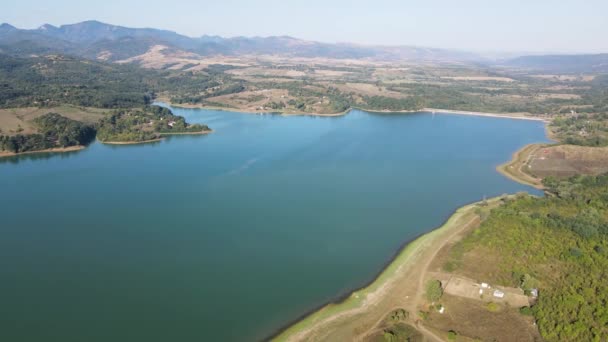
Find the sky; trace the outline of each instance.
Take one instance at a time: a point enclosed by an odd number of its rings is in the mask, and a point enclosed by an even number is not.
[[[47,0],[0,0],[11,4],[0,5],[0,20],[21,28],[35,28],[47,22],[56,26],[94,19],[111,24],[132,27],[149,27],[166,29],[190,36],[217,35],[226,37],[239,36],[268,36],[287,35],[304,39],[326,42],[348,42],[377,45],[411,45],[485,52],[593,53],[608,52],[608,0],[509,0],[503,1],[483,0],[428,0],[424,1],[396,0],[258,0],[254,1],[238,0],[174,0],[170,1],[148,0],[144,1],[108,0],[101,1]]]

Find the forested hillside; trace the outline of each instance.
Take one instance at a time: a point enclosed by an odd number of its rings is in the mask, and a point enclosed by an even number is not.
[[[43,107],[53,107],[64,103],[82,106],[102,108],[121,108],[147,105],[150,101],[153,95],[154,80],[143,71],[131,66],[110,65],[61,56],[50,56],[34,58],[15,58],[0,54],[0,107],[4,108],[32,106]]]
[[[538,302],[530,310],[522,309],[523,313],[531,313],[535,316],[542,336],[548,341],[608,341],[608,174],[597,176],[579,176],[566,180],[546,179],[545,183],[551,196],[541,197],[521,196],[493,210],[481,227],[458,244],[453,250],[451,264],[457,272],[479,277],[477,266],[466,262],[468,255],[484,255],[486,260],[493,260],[495,264],[491,273],[484,274],[484,278],[498,284],[521,287],[525,290],[539,288]]]
[[[0,108],[27,107],[52,107],[64,104],[70,104],[79,106],[111,109],[141,107],[149,104],[159,90],[180,94],[204,91],[210,87],[218,91],[234,86],[229,76],[210,72],[197,73],[174,71],[161,71],[145,69],[132,65],[111,64],[70,57],[54,55],[30,58],[18,58],[0,54]]]

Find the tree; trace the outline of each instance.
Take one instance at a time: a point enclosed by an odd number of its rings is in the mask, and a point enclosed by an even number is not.
[[[434,302],[438,300],[442,297],[443,293],[443,289],[440,281],[438,280],[431,280],[427,283],[426,292],[426,296],[429,301]]]

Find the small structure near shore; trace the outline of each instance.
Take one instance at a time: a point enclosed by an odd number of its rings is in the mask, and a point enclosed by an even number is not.
[[[444,291],[445,294],[477,300],[485,302],[507,303],[513,307],[530,306],[530,298],[526,295],[522,289],[491,285],[488,283],[479,283],[472,279],[457,275],[452,275],[446,283]]]

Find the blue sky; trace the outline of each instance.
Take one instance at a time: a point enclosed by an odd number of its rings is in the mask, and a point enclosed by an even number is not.
[[[251,36],[288,35],[306,39],[329,42],[349,42],[388,45],[412,45],[482,51],[553,52],[608,52],[608,0],[513,0],[509,1],[473,0],[428,0],[424,1],[394,0],[308,0],[304,1],[274,0],[216,0],[130,1],[122,0],[86,1],[60,0],[47,1],[37,0],[4,0],[12,3],[1,7],[0,22],[7,22],[21,28],[34,28],[46,23],[57,25],[94,19],[113,24],[134,27],[150,27],[167,29],[191,36],[207,34],[226,36]]]

